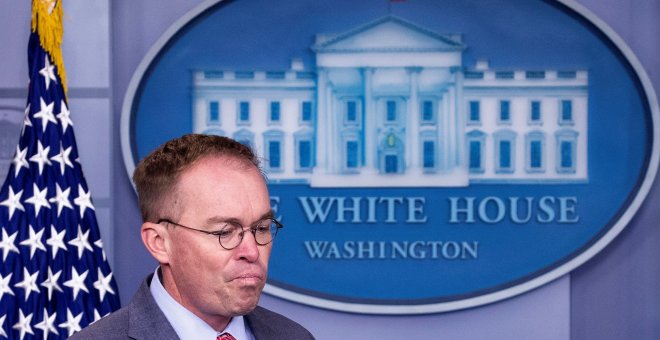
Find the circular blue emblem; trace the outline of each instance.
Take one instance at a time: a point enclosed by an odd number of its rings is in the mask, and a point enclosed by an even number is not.
[[[575,269],[599,252],[623,230],[643,201],[658,171],[658,104],[650,82],[634,55],[616,34],[591,13],[572,1],[425,1],[395,2],[315,1],[293,0],[277,6],[265,1],[213,1],[204,3],[176,22],[154,46],[138,68],[129,87],[122,113],[122,139],[125,164],[130,175],[137,161],[169,138],[192,132],[230,136],[253,147],[263,159],[263,167],[268,176],[272,208],[285,226],[271,255],[267,293],[309,305],[350,312],[381,314],[420,314],[461,309],[498,301],[534,289]]]

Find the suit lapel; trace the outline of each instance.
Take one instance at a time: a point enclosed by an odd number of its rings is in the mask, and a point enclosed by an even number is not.
[[[267,339],[271,332],[269,331],[270,325],[264,321],[262,317],[260,317],[261,311],[261,307],[256,305],[256,308],[251,312],[243,316],[247,327],[249,327],[256,340],[263,339]]]
[[[178,340],[178,336],[156,303],[151,294],[149,288],[149,284],[153,276],[153,274],[145,279],[133,298],[129,306],[129,316],[128,335],[133,339],[147,339]]]

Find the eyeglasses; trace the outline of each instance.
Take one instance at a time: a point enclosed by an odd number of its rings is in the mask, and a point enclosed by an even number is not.
[[[157,224],[164,222],[187,229],[200,232],[218,237],[218,241],[223,248],[227,250],[231,250],[239,246],[244,237],[245,231],[241,225],[234,223],[227,223],[217,231],[209,231],[192,228],[163,218],[158,220]],[[254,236],[256,243],[263,246],[271,243],[277,234],[278,230],[284,227],[283,225],[275,219],[265,219],[248,228]]]

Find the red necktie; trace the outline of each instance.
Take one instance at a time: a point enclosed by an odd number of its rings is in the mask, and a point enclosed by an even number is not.
[[[216,340],[236,340],[232,335],[226,332],[217,336]]]

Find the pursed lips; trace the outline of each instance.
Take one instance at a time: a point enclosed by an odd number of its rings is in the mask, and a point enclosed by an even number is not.
[[[232,279],[232,281],[239,281],[247,283],[253,282],[251,283],[258,283],[263,281],[264,280],[264,276],[259,273],[255,273],[249,272],[251,273],[244,273],[237,276]]]

